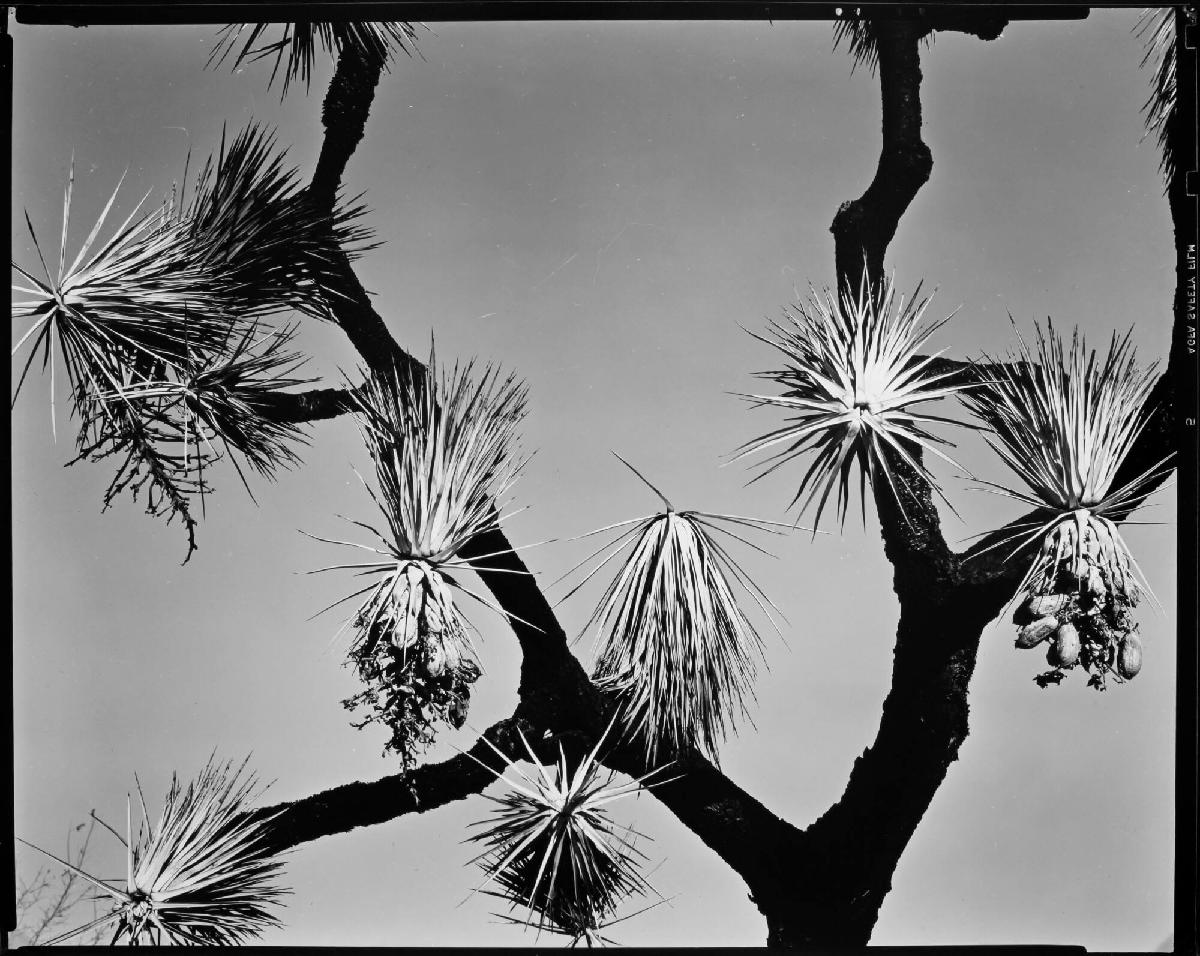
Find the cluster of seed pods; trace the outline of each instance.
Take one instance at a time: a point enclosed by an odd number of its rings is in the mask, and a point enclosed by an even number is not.
[[[429,677],[437,678],[446,670],[457,670],[469,653],[470,641],[461,618],[454,604],[449,585],[440,571],[423,561],[413,559],[401,562],[390,577],[388,585],[378,590],[356,616],[355,625],[367,631],[366,643],[369,647],[382,640],[389,643],[405,656],[415,653],[423,663]]]
[[[1042,686],[1060,682],[1068,671],[1079,665],[1089,672],[1089,685],[1103,691],[1110,676],[1122,682],[1137,675],[1142,665],[1142,645],[1130,612],[1138,597],[1122,581],[1114,583],[1099,556],[1086,553],[1055,563],[1036,577],[1013,616],[1013,622],[1019,626],[1015,646],[1020,649],[1033,649],[1048,641],[1047,660],[1052,669],[1034,678]]]
[[[385,749],[397,751],[409,765],[433,739],[433,727],[441,720],[458,729],[466,722],[471,686],[480,676],[463,620],[453,603],[449,584],[437,568],[417,559],[403,561],[360,609],[353,622],[362,636],[349,655],[366,690],[342,702],[349,709],[370,708],[368,716],[358,726],[377,721],[391,728],[392,739]]]

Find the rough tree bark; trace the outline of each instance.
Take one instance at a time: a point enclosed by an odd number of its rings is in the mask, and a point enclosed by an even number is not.
[[[681,778],[650,792],[744,879],[768,926],[768,945],[793,948],[858,947],[868,942],[898,862],[968,733],[968,691],[982,630],[1001,610],[1019,581],[1019,563],[981,554],[993,537],[958,555],[946,545],[930,489],[897,462],[905,478],[903,510],[885,486],[875,493],[886,555],[894,568],[893,586],[900,602],[892,681],[874,743],[856,760],[842,798],[804,829],[779,818],[698,753],[680,754],[673,769]],[[877,21],[883,141],[877,175],[861,198],[842,205],[833,223],[838,284],[856,289],[865,265],[871,277],[882,276],[883,256],[904,211],[930,174],[933,158],[920,136],[920,42],[931,30],[954,29],[992,40],[1005,23],[994,11],[953,12],[934,7],[924,15]],[[503,610],[530,623],[512,622],[524,657],[515,714],[484,732],[488,739],[510,757],[520,752],[516,726],[540,749],[548,738],[575,753],[594,744],[606,725],[613,706],[590,682],[531,575],[487,571],[502,561],[506,572],[525,568],[512,553],[484,561],[480,574]],[[275,840],[281,848],[432,808],[482,791],[493,777],[471,759],[462,756],[373,782],[355,783],[260,811],[275,816]],[[331,208],[347,163],[364,132],[381,65],[342,57],[324,105],[325,141],[310,189]],[[335,319],[371,369],[420,365],[400,348],[344,259]],[[1154,420],[1140,437],[1123,471],[1128,475],[1162,459],[1178,444],[1172,403],[1183,364],[1183,327],[1178,321],[1169,366],[1154,390]],[[291,421],[331,417],[350,408],[348,391],[316,390],[280,402],[279,415]],[[642,753],[626,747],[605,756],[606,765],[633,776],[648,772]],[[476,542],[468,558],[497,554],[509,545],[499,531]],[[1181,173],[1168,193],[1176,223],[1187,222]],[[470,752],[498,770],[495,754],[480,740]],[[1180,264],[1178,306],[1189,274]]]

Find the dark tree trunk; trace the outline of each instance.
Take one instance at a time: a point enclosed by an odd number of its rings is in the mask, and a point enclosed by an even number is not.
[[[931,151],[921,138],[920,69],[920,42],[929,32],[929,26],[916,18],[879,23],[872,27],[877,37],[878,63],[882,101],[882,146],[876,174],[862,197],[841,204],[830,228],[835,240],[835,264],[840,288],[853,294],[858,292],[866,265],[873,286],[882,276],[884,254],[896,231],[901,216],[930,176],[933,164]]]
[[[985,551],[994,534],[960,555],[946,546],[930,488],[898,460],[903,509],[887,486],[874,490],[886,554],[894,569],[893,586],[900,603],[892,679],[875,740],[855,762],[842,798],[805,830],[779,818],[698,753],[680,754],[672,769],[680,778],[650,791],[744,880],[766,921],[770,947],[827,949],[862,946],[869,941],[898,862],[969,733],[968,691],[983,627],[999,613],[1019,582],[1019,560],[1005,563]],[[920,42],[931,30],[954,29],[993,40],[1005,23],[994,11],[931,7],[918,14],[874,22],[883,110],[880,167],[866,193],[839,208],[832,227],[839,287],[856,292],[865,266],[873,283],[883,276],[884,254],[901,218],[932,169],[931,153],[921,139]],[[485,733],[504,753],[517,754],[514,728],[519,724],[536,746],[564,740],[574,751],[594,745],[612,713],[612,703],[591,684],[532,577],[514,553],[495,556],[508,546],[499,530],[473,543],[470,553],[497,601],[511,617],[523,657],[517,712]],[[423,810],[478,792],[491,781],[492,773],[467,758],[458,757],[408,775],[342,787],[277,807],[276,843],[281,848]],[[327,136],[311,189],[331,206],[354,145],[361,139],[379,70],[373,65],[342,58],[322,114]],[[345,260],[339,265],[344,282],[336,319],[372,370],[421,366],[399,347]],[[1138,473],[1176,448],[1181,417],[1171,413],[1186,356],[1186,323],[1178,319],[1168,372],[1154,389],[1157,411],[1131,452],[1121,475]],[[1179,242],[1190,241],[1191,206],[1179,172],[1168,190]],[[302,417],[308,400],[315,418],[349,404],[344,394],[317,394],[279,412]],[[607,765],[635,777],[648,772],[642,753],[624,746],[602,758]],[[1181,255],[1176,305],[1181,318],[1195,267]],[[482,741],[471,750],[491,767],[499,761]],[[1183,137],[1184,123],[1177,118],[1174,136]]]

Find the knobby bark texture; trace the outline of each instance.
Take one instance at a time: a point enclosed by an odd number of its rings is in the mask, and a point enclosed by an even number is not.
[[[881,276],[885,251],[894,236],[901,216],[931,174],[933,162],[931,151],[921,138],[920,70],[920,41],[929,34],[929,25],[916,18],[867,25],[874,36],[882,101],[882,146],[875,177],[861,197],[841,204],[831,227],[835,242],[835,265],[841,290],[857,293],[866,267],[869,276]]]
[[[894,570],[893,584],[900,606],[892,679],[875,741],[855,762],[842,798],[804,832],[796,848],[797,880],[804,890],[791,896],[782,888],[768,917],[770,945],[805,948],[858,947],[867,943],[900,858],[969,733],[968,691],[983,628],[1000,613],[1015,589],[1028,554],[1006,561],[1000,549],[987,550],[1004,531],[986,537],[966,553],[956,554],[946,545],[930,490],[903,463],[893,460],[901,473],[900,502],[885,483],[874,490],[885,550]],[[869,288],[875,289],[883,275],[883,256],[900,216],[932,170],[932,158],[920,137],[919,21],[875,23],[884,114],[883,143],[877,176],[862,198],[841,206],[833,223],[839,288],[857,292],[866,269]],[[1177,444],[1174,409],[1182,357],[1182,329],[1177,321],[1170,362],[1147,402],[1155,413],[1113,483],[1116,487],[1170,455]],[[986,373],[986,367],[963,364],[961,371],[966,380]],[[1172,200],[1176,229],[1187,218]],[[991,31],[968,30],[987,40]],[[1177,292],[1176,316],[1182,305]]]
[[[670,772],[678,778],[650,791],[743,879],[768,926],[768,945],[791,948],[852,948],[867,944],[899,860],[969,732],[968,691],[983,628],[1001,611],[1019,581],[1021,560],[1005,562],[985,550],[993,535],[959,555],[946,544],[930,488],[898,459],[899,502],[886,485],[874,490],[885,552],[894,569],[893,585],[900,604],[892,678],[875,740],[855,762],[841,799],[806,829],[776,816],[698,752],[678,754]],[[613,703],[591,683],[533,578],[498,529],[474,541],[466,555],[509,618],[522,653],[519,702],[513,716],[488,729],[469,754],[371,782],[355,783],[261,811],[275,816],[275,843],[280,849],[428,809],[483,791],[502,764],[492,747],[514,759],[524,751],[516,729],[540,752],[577,755],[594,746],[613,715]],[[1005,22],[993,12],[931,9],[922,14],[874,21],[883,114],[879,169],[864,195],[840,207],[832,227],[839,286],[856,290],[865,272],[873,285],[882,274],[883,258],[901,216],[932,172],[932,155],[921,139],[920,42],[934,29],[955,29],[989,40],[998,36]],[[310,189],[331,210],[347,164],[365,129],[381,65],[342,56],[323,109],[326,138]],[[418,374],[423,367],[399,346],[344,258],[337,263],[336,321],[373,372],[401,367]],[[1183,330],[1177,326],[1170,362],[1152,397],[1157,410],[1129,457],[1124,473],[1140,471],[1175,448],[1174,387],[1182,366]],[[294,421],[331,417],[352,407],[352,390],[320,389],[281,400],[278,414]],[[650,771],[640,748],[617,746],[601,758],[609,768],[637,777]],[[1181,176],[1168,193],[1178,223],[1184,204]],[[980,367],[961,363],[962,376],[978,375]]]

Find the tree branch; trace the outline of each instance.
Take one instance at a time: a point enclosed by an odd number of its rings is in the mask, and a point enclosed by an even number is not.
[[[893,678],[875,741],[855,762],[843,796],[803,834],[794,851],[795,872],[789,884],[779,890],[774,910],[768,913],[771,945],[798,947],[857,947],[867,945],[899,860],[968,734],[967,688],[975,666],[979,635],[990,614],[962,602],[948,602],[945,590],[923,607],[910,600],[902,611],[897,633]]]
[[[767,912],[771,944],[787,946],[858,947],[867,943],[899,860],[969,732],[967,695],[982,630],[1009,600],[1021,576],[1022,554],[1004,562],[1006,551],[998,548],[979,556],[997,536],[988,536],[962,555],[952,554],[942,541],[928,488],[903,492],[899,503],[887,487],[875,489],[887,555],[895,567],[895,588],[901,604],[891,684],[875,741],[856,761],[843,796],[797,841],[795,877],[778,894]],[[876,179],[861,200],[843,205],[833,223],[840,284],[855,287],[865,262],[871,276],[882,275],[883,252],[895,231],[895,222],[874,221],[880,238],[861,234],[874,215],[898,215],[912,198],[886,194],[883,187],[893,172],[907,189],[919,188],[922,151],[919,142],[919,67],[915,55],[920,26],[881,20],[873,25],[880,35],[880,67],[884,98],[884,146]],[[1177,286],[1175,335],[1168,371],[1156,385],[1148,403],[1156,409],[1115,480],[1119,485],[1162,459],[1175,445],[1172,411],[1181,353],[1185,267],[1181,262]],[[933,369],[985,375],[989,366],[936,359]],[[889,156],[888,135],[910,148],[909,164]],[[975,29],[958,22],[953,27],[986,38],[999,34],[995,24]],[[906,528],[898,505],[918,519]],[[1178,227],[1182,202],[1172,200],[1172,213]],[[889,83],[889,68],[908,74]],[[888,123],[889,108],[906,114]]]
[[[280,392],[256,397],[256,411],[268,420],[277,423],[296,424],[334,418],[353,410],[356,389],[319,388],[295,393]]]
[[[767,905],[780,886],[791,886],[796,861],[792,853],[801,835],[800,829],[776,815],[754,797],[731,780],[698,751],[692,750],[678,755],[662,772],[668,781],[649,790],[681,823],[694,833],[746,882],[752,898],[765,914]],[[604,765],[636,779],[657,768],[647,766],[643,747],[626,744],[603,756]]]
[[[359,52],[354,45],[347,45],[342,51],[323,104],[322,121],[326,132],[310,186],[312,198],[331,211],[348,162],[363,137],[374,93],[384,66],[384,61]]]
[[[523,653],[517,712],[488,731],[488,737],[510,756],[518,753],[511,729],[519,719],[533,740],[537,729],[553,729],[575,755],[595,745],[609,723],[614,704],[597,689],[569,649],[566,636],[533,577],[499,528],[475,538],[459,555],[470,562],[509,619]],[[681,754],[675,766],[687,776],[651,791],[746,880],[757,895],[766,895],[787,862],[751,836],[770,830],[795,837],[800,831],[779,819],[698,753]],[[276,826],[282,847],[386,820],[416,810],[422,810],[481,791],[491,779],[471,758],[461,757],[370,783],[351,784],[262,811],[285,810]],[[361,138],[378,74],[372,65],[351,59],[340,61],[325,109],[326,140],[311,189],[330,207],[351,150],[327,145],[346,130],[356,143]],[[333,263],[337,292],[333,317],[372,370],[387,371],[397,366],[419,374],[425,367],[398,345],[344,256]],[[641,751],[626,747],[602,757],[607,766],[637,778],[652,770]],[[480,741],[471,752],[499,768],[495,754]],[[345,400],[339,395],[322,397],[323,407],[333,408]]]
[[[350,783],[294,801],[261,808],[254,813],[265,818],[278,814],[270,828],[273,851],[282,851],[316,839],[386,822],[411,812],[424,812],[481,792],[504,770],[505,764],[486,741],[512,759],[524,752],[517,731],[519,722],[511,716],[489,727],[469,750],[440,763],[421,766],[406,774],[394,774],[375,781]],[[522,728],[528,737],[531,728]]]
[[[908,493],[877,496],[886,549],[896,569],[895,586],[901,601],[893,676],[876,739],[855,763],[842,798],[804,832],[776,816],[698,753],[681,754],[672,769],[683,776],[651,792],[745,880],[768,923],[770,945],[844,946],[866,944],[899,859],[968,733],[967,693],[982,629],[1011,595],[1010,570],[968,560],[981,546],[956,556],[945,544],[929,489],[909,471]],[[472,543],[466,554],[512,624],[523,654],[518,711],[485,734],[506,754],[519,755],[514,726],[523,721],[532,742],[540,728],[571,738],[573,752],[594,745],[612,712],[612,703],[596,689],[569,650],[565,636],[543,594],[498,529]],[[839,283],[855,286],[865,264],[869,276],[882,276],[883,256],[900,217],[928,176],[933,162],[920,136],[919,41],[930,29],[957,29],[986,38],[999,34],[1000,21],[950,23],[940,11],[927,20],[880,23],[884,144],[876,177],[861,198],[840,208],[833,227]],[[277,823],[281,847],[418,812],[481,792],[494,776],[464,755],[371,783],[352,784],[263,811],[284,810]],[[342,129],[357,143],[361,138],[378,74],[370,66],[341,60],[334,81],[347,95],[330,90],[324,115],[326,140],[311,189],[331,205],[352,149],[328,143]],[[346,260],[335,264],[341,294],[335,319],[371,369],[385,371],[396,365],[418,372],[422,365],[398,346]],[[650,770],[641,751],[621,746],[602,758],[607,766],[640,777]],[[480,740],[470,752],[499,771],[502,761]],[[1155,425],[1141,439],[1152,449],[1165,433]],[[940,367],[968,372],[975,366],[939,358]]]
[[[861,198],[841,204],[831,226],[835,244],[835,265],[840,293],[857,295],[865,273],[873,293],[883,276],[883,256],[897,229],[900,218],[932,173],[932,153],[921,138],[920,41],[930,32],[930,24],[922,18],[869,20],[878,60],[882,108],[882,144],[876,174]],[[888,484],[879,482],[874,490],[888,557],[898,572],[928,581],[952,573],[951,552],[942,535],[939,515],[926,485],[911,467],[891,455],[898,486],[899,501]]]
[[[1003,7],[983,10],[964,5],[954,5],[938,6],[923,7],[923,20],[932,32],[960,32],[987,41],[998,39],[1009,22],[1009,18],[1003,14]]]
[[[861,197],[841,204],[830,228],[835,240],[835,263],[841,292],[858,293],[865,267],[873,287],[882,277],[884,252],[893,237],[900,218],[931,174],[933,161],[929,147],[921,140],[920,69],[919,41],[929,33],[929,25],[917,19],[872,20],[882,97],[882,146],[875,177]]]

